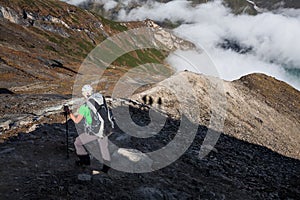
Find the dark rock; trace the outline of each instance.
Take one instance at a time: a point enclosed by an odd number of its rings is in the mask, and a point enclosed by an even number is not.
[[[14,94],[14,93],[6,88],[0,88],[0,94]]]
[[[14,151],[15,149],[13,146],[12,148],[8,148],[0,151],[0,155],[3,154],[10,153]]]
[[[249,47],[239,43],[238,41],[230,39],[224,39],[223,42],[218,45],[219,46],[224,49],[229,50],[231,50],[236,52],[240,54],[245,54],[250,53],[253,49],[253,47]]]

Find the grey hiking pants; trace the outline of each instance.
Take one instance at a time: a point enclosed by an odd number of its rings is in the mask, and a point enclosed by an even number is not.
[[[107,161],[110,161],[111,159],[108,147],[108,137],[100,138],[96,136],[83,133],[84,134],[80,134],[75,140],[74,144],[76,151],[77,155],[87,155],[88,153],[85,148],[84,145],[89,143],[95,140],[97,140],[100,148],[101,154],[103,159]],[[98,158],[98,156],[95,157]],[[99,151],[94,151],[97,152]]]

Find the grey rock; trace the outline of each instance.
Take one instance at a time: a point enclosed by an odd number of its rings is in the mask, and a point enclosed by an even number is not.
[[[163,194],[159,189],[151,187],[145,187],[143,186],[139,188],[135,191],[134,191],[133,195],[133,199],[146,199],[151,200],[164,199],[164,195]]]
[[[13,146],[12,148],[8,148],[1,151],[0,152],[0,156],[2,154],[9,153],[15,150],[15,149]]]
[[[91,175],[87,174],[78,174],[77,178],[79,179],[77,180],[84,181],[91,181],[92,177]]]

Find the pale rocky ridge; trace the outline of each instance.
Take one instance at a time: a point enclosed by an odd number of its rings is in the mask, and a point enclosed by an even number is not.
[[[281,111],[286,106],[275,108],[267,103],[268,99],[264,100],[260,99],[260,95],[264,95],[263,91],[256,90],[255,88],[249,88],[240,81],[231,82],[223,81],[219,87],[213,87],[214,83],[219,82],[220,80],[207,76],[190,72],[181,72],[158,84],[154,87],[142,93],[134,95],[133,99],[149,104],[149,97],[153,102],[152,106],[159,108],[176,117],[180,117],[180,112],[188,116],[190,120],[196,123],[210,127],[212,111],[216,108],[216,113],[225,119],[224,127],[214,125],[210,128],[221,127],[224,133],[242,140],[268,147],[272,150],[287,156],[300,159],[300,142],[299,131],[300,123],[299,118],[300,108],[298,103],[291,105],[289,101],[285,103],[292,107],[282,115]],[[254,79],[255,76],[265,78],[266,80],[271,79],[261,74],[251,75]],[[185,78],[187,83],[192,83],[184,88],[182,82]],[[276,84],[281,84],[285,87],[291,87],[286,84],[278,81]],[[170,92],[170,86],[177,93],[175,97],[174,92]],[[292,98],[299,98],[299,92],[294,89],[298,95]],[[222,119],[216,119],[217,123],[222,123]],[[157,103],[159,98],[162,103]],[[275,105],[281,102],[275,101]],[[214,101],[215,97],[219,98]]]

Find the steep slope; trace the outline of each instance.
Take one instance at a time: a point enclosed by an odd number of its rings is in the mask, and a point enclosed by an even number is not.
[[[60,1],[54,0],[47,1],[45,0],[15,0],[11,1],[5,0],[0,0],[0,49],[1,87],[11,90],[16,93],[63,93],[70,94],[74,78],[81,63],[92,49],[109,37],[119,33],[130,29],[146,27],[153,27],[153,22],[149,21],[124,23],[119,23],[108,20],[98,15]],[[151,61],[163,64],[164,58],[168,55],[168,51],[154,51],[151,49],[143,49],[136,52],[129,52],[121,57],[112,64],[118,67],[123,67],[123,71],[136,65]],[[120,74],[122,70],[114,70],[111,74]]]
[[[58,85],[58,79],[62,78],[66,79],[66,84],[75,74],[80,62],[94,46],[105,38],[105,31],[101,29],[102,23],[98,18],[78,8],[56,1],[0,1],[1,33],[1,69],[3,69],[3,73],[1,73],[1,84],[5,87],[29,85],[31,83],[37,86],[30,89],[36,92],[49,92],[50,88],[46,86],[52,84],[52,90],[58,89],[62,90],[66,85]],[[16,92],[26,92],[26,88],[15,88]]]
[[[271,199],[298,199],[300,192],[299,176],[300,161],[280,155],[262,146],[249,143],[221,133],[218,142],[212,151],[204,159],[199,159],[198,155],[203,139],[209,130],[204,126],[199,126],[197,133],[190,148],[179,158],[175,162],[164,168],[150,173],[133,174],[115,170],[110,170],[108,174],[97,174],[102,167],[96,159],[92,159],[92,166],[83,168],[73,166],[76,157],[74,152],[70,152],[70,158],[66,159],[65,123],[42,124],[37,130],[28,134],[22,133],[2,143],[0,147],[0,197],[4,199],[94,199],[168,199],[172,200],[181,199]],[[179,121],[168,119],[163,129],[155,136],[151,138],[136,138],[129,135],[117,128],[109,140],[123,148],[137,149],[144,152],[153,151],[163,147],[171,140],[175,134],[180,134],[178,131]],[[148,118],[144,113],[145,111],[138,109],[131,109],[132,114],[139,124],[147,125]],[[69,129],[70,133],[69,142],[73,142],[77,134],[73,123],[69,122]],[[116,149],[110,148],[111,155],[115,155]],[[74,146],[70,146],[72,151]],[[161,155],[165,159],[169,158]]]

